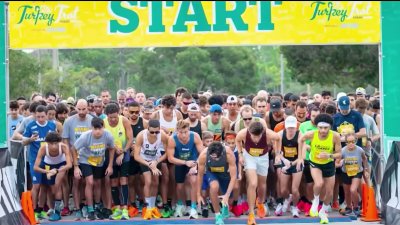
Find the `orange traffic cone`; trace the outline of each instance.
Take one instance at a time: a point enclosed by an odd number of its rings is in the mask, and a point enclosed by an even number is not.
[[[368,188],[367,184],[363,183],[362,186],[362,209],[361,216],[364,217],[366,215],[367,211],[367,206],[368,192]]]
[[[366,201],[367,201],[367,209],[365,214],[363,218],[361,218],[362,221],[371,222],[378,221],[382,220],[378,217],[378,214],[376,206],[375,196],[373,187],[369,186],[368,187],[368,192],[367,199],[362,199]]]
[[[33,225],[37,224],[34,213],[32,200],[31,191],[25,191],[27,192],[23,192],[21,198],[21,202],[22,210],[24,214],[28,219],[31,225]]]

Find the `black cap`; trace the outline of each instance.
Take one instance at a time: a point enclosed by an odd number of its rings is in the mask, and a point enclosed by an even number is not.
[[[270,105],[270,111],[273,112],[277,112],[281,110],[282,105],[280,100],[279,100],[273,99],[275,100],[271,100]]]

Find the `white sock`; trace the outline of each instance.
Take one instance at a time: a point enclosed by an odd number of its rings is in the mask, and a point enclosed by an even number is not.
[[[326,211],[328,210],[329,206],[330,205],[325,205],[325,203],[323,203],[323,205],[321,209],[322,211],[322,209]]]
[[[152,208],[154,208],[156,204],[156,196],[152,196],[154,197],[151,197],[152,201]]]
[[[314,197],[313,204],[314,204],[318,205],[319,203],[319,195],[314,195]]]
[[[145,197],[145,202],[147,203],[147,207],[150,208],[152,208],[151,203],[151,197]]]

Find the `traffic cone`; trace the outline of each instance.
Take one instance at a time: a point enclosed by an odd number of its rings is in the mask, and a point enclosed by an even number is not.
[[[362,199],[366,201],[367,201],[367,209],[365,215],[361,220],[367,222],[371,222],[380,221],[382,220],[378,217],[378,213],[377,211],[375,197],[374,190],[372,186],[368,186],[368,192],[367,199]]]
[[[368,188],[367,184],[363,183],[362,186],[362,209],[361,216],[364,217],[366,215],[367,211],[367,206],[368,192]]]
[[[33,207],[31,191],[25,191],[27,192],[23,192],[21,198],[21,202],[22,210],[24,214],[28,219],[30,224],[33,225],[37,224],[37,222],[35,218]]]

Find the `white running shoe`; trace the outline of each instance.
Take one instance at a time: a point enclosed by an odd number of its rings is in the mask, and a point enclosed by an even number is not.
[[[280,202],[277,206],[277,207],[274,214],[276,215],[274,216],[282,216],[283,214],[282,207],[283,207],[281,203]]]
[[[299,208],[298,210],[297,206],[291,206],[292,215],[294,218],[298,218],[299,216]]]
[[[192,219],[198,219],[198,213],[196,209],[191,208],[190,213],[190,214],[189,218]]]
[[[282,208],[282,212],[285,213],[286,213],[289,207],[291,200],[290,198],[286,199],[285,198]]]
[[[175,209],[174,217],[183,217],[184,206],[182,205],[177,205]]]

